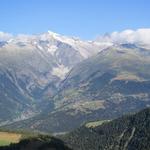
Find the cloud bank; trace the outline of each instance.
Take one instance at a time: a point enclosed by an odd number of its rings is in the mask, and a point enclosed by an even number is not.
[[[9,33],[5,33],[0,31],[0,41],[5,41],[10,40],[13,36],[13,35]]]
[[[134,43],[150,45],[150,28],[142,28],[144,29],[132,30],[125,30],[121,32],[113,32],[113,33],[98,37],[97,40],[97,41],[102,42],[108,42],[120,44],[121,43]]]

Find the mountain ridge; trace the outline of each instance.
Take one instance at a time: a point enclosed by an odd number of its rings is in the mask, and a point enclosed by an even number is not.
[[[7,117],[5,111],[1,111],[0,114],[4,114],[1,123],[6,123],[16,122],[16,123],[10,125],[11,127],[26,128],[51,132],[64,132],[75,128],[86,121],[91,121],[97,119],[112,119],[129,112],[137,111],[150,105],[149,97],[150,75],[148,71],[150,68],[150,52],[148,47],[136,41],[122,42],[118,41],[118,43],[104,39],[104,41],[82,41],[78,39],[59,35],[55,33],[50,32],[39,35],[34,35],[30,36],[26,35],[19,35],[13,38],[6,40],[6,42],[1,42],[0,53],[0,62],[1,96],[0,102],[4,103],[0,105],[0,110],[4,110],[3,106],[6,106]],[[127,34],[127,40],[131,32],[122,32],[123,36]],[[73,117],[76,121],[76,123],[72,125]],[[22,122],[17,122],[19,120],[25,120]],[[6,83],[10,83],[8,88]],[[85,55],[81,55],[83,51]],[[64,116],[64,120],[60,119]],[[53,122],[55,124],[50,127]]]
[[[113,119],[130,112],[134,112],[142,109],[150,105],[150,97],[149,93],[150,85],[150,73],[146,71],[150,69],[150,63],[149,59],[150,55],[149,50],[144,49],[136,45],[130,44],[123,44],[110,47],[100,52],[96,55],[89,58],[81,62],[71,69],[65,80],[63,80],[59,86],[59,89],[57,93],[51,100],[53,103],[53,109],[51,112],[50,110],[39,114],[32,118],[26,120],[22,122],[17,122],[7,127],[11,128],[15,127],[29,129],[40,130],[44,132],[63,132],[70,131],[79,126],[84,122],[89,121],[100,119]]]

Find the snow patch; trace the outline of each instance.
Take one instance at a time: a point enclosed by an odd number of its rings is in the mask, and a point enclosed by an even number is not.
[[[37,45],[37,48],[41,50],[43,50],[43,48],[39,45]]]
[[[56,45],[48,45],[48,52],[52,54],[53,56],[55,52],[58,48]]]
[[[53,68],[52,73],[52,75],[59,77],[60,79],[64,79],[66,74],[69,72],[69,68],[64,66],[65,65],[60,64],[62,65],[57,66],[59,67]]]
[[[49,37],[51,37],[56,40],[66,44],[70,45],[80,53],[83,58],[87,58],[97,53],[99,49],[99,46],[95,44],[95,45],[93,44],[92,46],[90,42],[87,42],[79,40],[79,38],[69,37],[62,35],[49,31],[48,32],[47,37],[51,38]]]
[[[0,31],[0,41],[6,41],[11,39],[12,37],[13,39],[13,35],[9,33],[5,33]]]

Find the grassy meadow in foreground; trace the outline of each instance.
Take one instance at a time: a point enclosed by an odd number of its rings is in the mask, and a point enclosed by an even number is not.
[[[19,142],[20,138],[21,140],[22,135],[18,133],[14,133],[4,132],[0,132],[0,146],[3,146],[8,145],[12,143],[16,143]]]

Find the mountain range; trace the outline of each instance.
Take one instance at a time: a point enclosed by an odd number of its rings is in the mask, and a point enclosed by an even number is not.
[[[150,70],[150,47],[148,41],[149,37],[147,35],[149,29],[140,29],[136,31],[127,30],[120,33],[114,33],[100,37],[93,41],[84,41],[74,37],[69,37],[57,34],[50,31],[46,33],[38,35],[24,35],[12,36],[0,42],[0,125],[9,128],[35,130],[46,132],[68,132],[88,121],[93,121],[98,119],[103,120],[110,120],[118,117],[126,113],[134,112],[149,106],[150,104],[150,74],[148,70]]]
[[[60,82],[64,79],[66,74],[70,71],[70,69],[78,63],[87,58],[95,54],[99,50],[100,46],[94,43],[84,42],[77,39],[72,38],[68,38],[64,36],[60,36],[59,34],[54,33],[50,32],[41,35],[31,36],[19,35],[21,36],[14,37],[6,41],[0,41],[0,80],[1,78],[0,89],[1,104],[0,106],[1,114],[3,114],[0,122],[11,120],[17,120],[25,118],[31,116],[40,112],[44,106],[42,105],[47,105],[47,101],[43,101],[48,99],[54,95],[57,91]],[[94,47],[94,50],[91,48]]]

